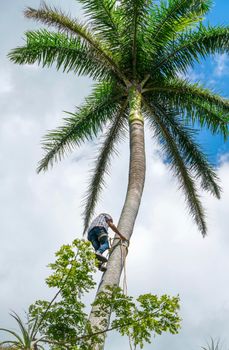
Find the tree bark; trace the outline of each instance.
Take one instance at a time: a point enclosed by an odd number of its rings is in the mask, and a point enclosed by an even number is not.
[[[141,94],[136,87],[131,86],[129,93],[129,104],[130,108],[129,123],[130,156],[129,167],[129,178],[127,192],[124,204],[119,221],[118,226],[119,230],[129,241],[131,237],[141,201],[145,179],[145,155],[144,132],[144,123],[141,111]],[[107,270],[102,277],[98,289],[97,294],[105,289],[107,285],[112,286],[119,285],[120,280],[125,260],[127,255],[128,249],[127,245],[121,244],[117,244],[118,240],[118,236],[116,234],[114,242],[111,248],[111,253],[107,265]],[[106,319],[97,317],[94,315],[95,307],[93,307],[89,319],[93,328],[98,326],[101,331],[109,327],[110,317],[108,313]],[[102,344],[93,345],[92,350],[104,350],[105,334],[102,334]]]

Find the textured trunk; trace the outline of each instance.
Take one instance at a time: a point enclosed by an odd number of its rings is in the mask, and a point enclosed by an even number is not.
[[[129,118],[130,156],[128,187],[124,205],[122,211],[118,225],[119,231],[125,235],[129,240],[131,237],[138,212],[141,200],[145,178],[145,157],[144,134],[144,127],[143,118],[141,114],[141,95],[136,87],[131,87],[129,94],[130,115]],[[119,285],[121,275],[124,263],[127,253],[127,247],[123,245],[119,245],[115,239],[107,265],[107,271],[103,274],[97,293],[98,293],[104,290],[105,286],[110,285],[112,286]],[[92,308],[90,316],[90,321],[93,326],[99,327],[102,331],[108,327],[110,319],[110,314],[107,314],[106,319],[97,317],[93,314],[96,309]],[[91,348],[95,350],[100,350],[104,349],[105,336],[103,333],[103,345],[95,345]],[[102,321],[103,326],[99,325]]]

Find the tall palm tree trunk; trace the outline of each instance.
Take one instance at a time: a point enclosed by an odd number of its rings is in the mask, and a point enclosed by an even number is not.
[[[125,235],[128,240],[130,240],[139,208],[141,200],[145,179],[145,155],[144,132],[144,125],[143,118],[141,114],[141,94],[136,87],[131,87],[129,94],[129,103],[130,107],[129,124],[130,150],[129,178],[127,192],[124,205],[122,211],[119,221],[118,226],[119,231]],[[107,266],[107,271],[103,274],[97,293],[104,291],[107,285],[113,286],[115,285],[119,285],[120,279],[128,249],[127,245],[121,243],[116,234],[114,242],[111,248],[111,252]],[[93,328],[98,326],[101,331],[108,327],[110,319],[110,314],[108,313],[105,319],[97,317],[93,314],[97,309],[93,306],[89,319]],[[102,346],[98,344],[93,347],[94,350],[102,350],[104,347],[105,335],[102,335],[103,342]]]

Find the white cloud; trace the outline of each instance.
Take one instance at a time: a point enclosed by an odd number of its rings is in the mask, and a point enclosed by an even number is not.
[[[218,77],[220,77],[224,75],[228,75],[229,71],[228,60],[229,62],[228,56],[225,52],[224,54],[219,54],[215,56],[214,61],[216,65],[214,71],[214,75]]]
[[[42,68],[36,63],[32,64],[25,64],[21,67],[24,69],[35,70],[39,70]]]
[[[184,208],[184,201],[164,164],[158,159],[148,159],[147,181],[143,201],[128,254],[127,271],[128,288],[130,294],[137,294],[150,292],[160,294],[180,295],[181,301],[181,315],[183,320],[181,332],[175,336],[169,335],[157,336],[154,341],[154,348],[161,350],[165,348],[176,349],[198,349],[211,337],[219,337],[229,343],[227,326],[229,321],[229,305],[228,298],[229,278],[226,271],[229,264],[228,250],[229,246],[228,228],[229,222],[228,214],[229,202],[229,185],[228,181],[229,167],[229,162],[222,163],[219,169],[219,174],[224,192],[220,201],[205,195],[204,200],[207,211],[209,232],[207,237],[203,239]],[[112,337],[108,347],[113,350],[117,344],[113,345],[114,337]],[[143,349],[152,349],[150,345]],[[118,177],[116,186],[120,180]]]
[[[190,68],[186,74],[181,73],[177,75],[179,76],[183,79],[186,79],[192,82],[195,82],[204,81],[205,77],[205,76],[204,72],[199,72],[197,73],[194,69]]]
[[[9,71],[2,68],[0,70],[0,94],[3,94],[8,93],[12,91],[14,87],[12,81],[11,75]],[[1,60],[0,63],[1,65]]]

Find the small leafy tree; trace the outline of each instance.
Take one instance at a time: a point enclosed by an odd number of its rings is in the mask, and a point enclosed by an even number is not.
[[[34,345],[41,347],[40,343],[45,343],[50,345],[52,349],[90,350],[93,344],[103,343],[104,333],[115,330],[123,336],[128,336],[135,348],[138,346],[143,347],[146,342],[151,343],[151,334],[160,334],[167,331],[173,334],[178,332],[180,325],[180,319],[178,315],[179,305],[179,298],[165,295],[158,297],[149,293],[140,296],[134,301],[133,297],[125,295],[118,286],[107,286],[106,291],[100,292],[94,304],[96,308],[96,314],[100,319],[110,309],[113,313],[111,325],[102,331],[100,325],[96,328],[92,328],[86,312],[83,300],[85,294],[93,289],[95,285],[93,278],[97,262],[94,254],[89,243],[82,240],[76,240],[70,245],[63,245],[56,254],[56,261],[49,265],[53,273],[45,280],[49,288],[57,288],[57,292],[51,302],[44,300],[38,300],[29,307],[29,321],[26,328],[18,316],[13,315],[19,325],[24,340],[20,341],[21,337],[13,331],[5,330],[14,336],[16,340],[2,342],[6,344],[15,344],[19,350],[35,350]]]

